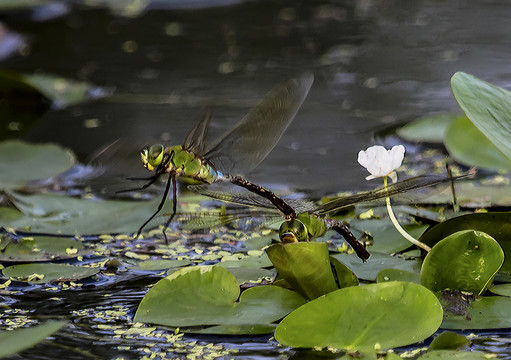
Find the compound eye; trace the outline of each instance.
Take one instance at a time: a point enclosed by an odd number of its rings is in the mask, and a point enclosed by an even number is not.
[[[147,157],[148,162],[151,166],[156,167],[161,164],[163,158],[164,150],[164,146],[160,144],[159,144],[151,146],[148,150]]]
[[[302,241],[306,241],[308,238],[308,232],[303,222],[297,219],[293,219],[284,222],[280,227],[279,232],[280,239],[284,243],[290,243]]]

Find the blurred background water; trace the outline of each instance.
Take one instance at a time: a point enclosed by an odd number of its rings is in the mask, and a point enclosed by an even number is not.
[[[1,131],[12,137],[20,137],[35,142],[56,142],[75,150],[82,160],[99,147],[119,137],[137,138],[142,145],[155,138],[169,139],[179,144],[208,105],[213,111],[212,132],[220,134],[241,117],[275,84],[305,70],[313,70],[316,80],[301,110],[273,152],[249,177],[255,181],[321,193],[362,188],[365,174],[356,161],[358,151],[380,141],[374,138],[375,131],[425,115],[443,111],[459,111],[450,91],[450,77],[457,71],[464,71],[504,87],[510,81],[511,27],[508,16],[511,5],[505,1],[375,1],[194,1],[112,2],[113,9],[98,1],[70,2],[43,1],[47,5],[25,10],[0,10],[0,19],[8,29],[25,37],[25,45],[12,55],[1,60],[0,67],[28,73],[43,72],[83,80],[114,89],[114,96],[61,110],[51,110],[36,116],[4,115]],[[15,131],[7,130],[7,124],[14,119],[22,122]],[[139,157],[125,160],[139,165]]]

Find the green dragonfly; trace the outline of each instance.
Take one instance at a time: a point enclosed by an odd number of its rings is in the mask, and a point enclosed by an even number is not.
[[[165,229],[175,216],[177,207],[177,190],[176,179],[183,176],[207,184],[211,184],[217,181],[223,181],[235,184],[266,198],[280,210],[287,213],[294,213],[293,209],[268,190],[249,181],[240,176],[253,169],[269,154],[293,119],[308,93],[314,78],[312,73],[306,72],[275,87],[264,97],[260,104],[255,107],[232,128],[215,141],[208,144],[206,140],[210,121],[209,115],[202,118],[188,134],[183,145],[165,146],[158,144],[143,149],[140,154],[145,169],[155,172],[153,176],[143,179],[149,181],[140,188],[123,190],[121,192],[140,190],[146,189],[165,173],[168,177],[162,199],[155,213],[141,225],[136,235],[137,238],[143,229],[162,209],[172,186],[173,213],[165,224]],[[143,180],[135,178],[131,180]]]
[[[292,213],[286,213],[279,209],[281,213],[286,219],[281,225],[279,231],[279,237],[283,243],[291,243],[301,241],[312,241],[323,236],[330,229],[334,230],[344,237],[356,253],[358,257],[365,261],[370,255],[363,245],[358,241],[345,224],[339,221],[326,217],[331,213],[352,205],[370,202],[414,190],[437,185],[455,180],[465,176],[447,177],[440,175],[422,175],[394,183],[390,185],[373,190],[335,199],[318,207],[311,206],[311,204],[305,202],[301,204],[295,200],[289,200],[290,207],[297,209]],[[222,185],[216,185],[211,187],[206,187],[202,185],[193,185],[188,187],[191,191],[222,201],[269,210],[275,213],[275,206],[265,198],[257,196],[252,193],[235,191]],[[288,200],[281,199],[284,203]]]

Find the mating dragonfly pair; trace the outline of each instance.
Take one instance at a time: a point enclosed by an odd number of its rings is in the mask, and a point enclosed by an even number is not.
[[[329,228],[342,235],[363,261],[371,255],[342,222],[327,218],[328,214],[357,203],[371,201],[409,191],[449,181],[448,177],[433,175],[420,176],[392,184],[388,187],[337,199],[318,207],[310,209],[296,209],[291,203],[275,195],[272,191],[247,180],[242,175],[256,167],[269,153],[274,147],[295,116],[311,88],[314,78],[312,74],[307,72],[298,77],[278,85],[267,94],[264,99],[232,128],[211,144],[205,143],[211,118],[208,114],[198,122],[185,139],[184,144],[167,147],[160,145],[154,145],[142,150],[141,157],[144,167],[154,173],[142,187],[125,191],[146,189],[164,175],[168,177],[162,199],[155,213],[143,223],[136,235],[137,238],[143,229],[162,209],[172,186],[173,212],[166,222],[164,230],[168,227],[176,214],[177,206],[177,178],[182,177],[194,179],[205,184],[191,187],[194,191],[213,198],[244,205],[278,209],[285,219],[280,228],[279,235],[283,243],[302,241],[310,241],[323,236]],[[251,192],[246,194],[215,189],[209,185],[217,182],[226,182],[243,188]]]

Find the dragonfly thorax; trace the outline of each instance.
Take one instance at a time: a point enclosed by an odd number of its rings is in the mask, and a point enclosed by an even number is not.
[[[141,153],[141,157],[144,167],[151,171],[159,170],[167,173],[174,172],[177,176],[181,176],[195,179],[207,183],[213,183],[217,177],[217,173],[205,160],[193,153],[185,149],[180,145],[165,148],[161,145],[153,145],[153,146],[143,149]]]

